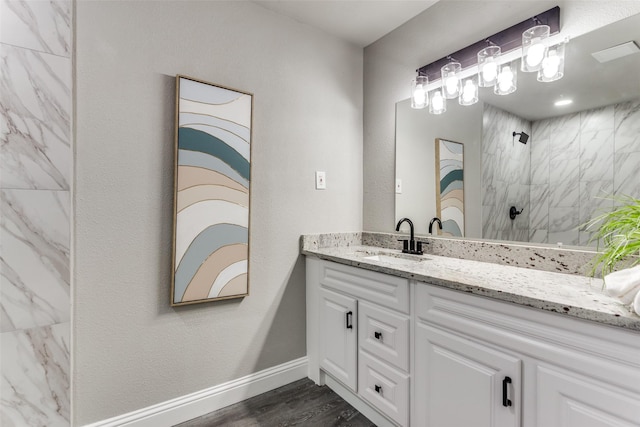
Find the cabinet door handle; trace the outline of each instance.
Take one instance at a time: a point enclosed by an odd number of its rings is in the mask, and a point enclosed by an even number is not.
[[[374,337],[379,340],[383,339],[382,338],[382,333],[377,331],[374,332]]]
[[[503,379],[502,384],[502,403],[504,407],[507,407],[512,406],[512,402],[508,397],[508,384],[509,384],[513,383],[510,377],[507,376]]]
[[[382,387],[378,385],[375,385],[374,387],[376,392],[380,394],[382,390]]]
[[[346,313],[346,328],[349,329],[353,329],[352,318],[353,313],[354,312],[350,311]]]

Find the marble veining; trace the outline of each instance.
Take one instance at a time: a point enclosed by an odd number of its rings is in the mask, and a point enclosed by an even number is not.
[[[20,47],[71,58],[71,15],[72,0],[64,0],[35,1],[17,0],[1,0],[0,5],[0,39],[4,43]]]
[[[640,147],[638,152],[624,153],[616,155],[615,165],[614,190],[616,195],[628,195],[636,198],[640,198],[640,180],[638,177],[638,167],[640,164]]]
[[[615,116],[615,153],[620,154],[640,151],[640,100],[636,100],[625,103],[617,104],[615,107],[614,118]]]
[[[1,332],[25,329],[70,321],[69,305],[70,285],[69,257],[70,199],[68,191],[0,190],[0,285],[2,321]]]
[[[588,245],[595,246],[598,242],[592,241],[593,231],[584,229],[584,224],[614,205],[610,198],[614,195],[629,195],[636,198],[640,197],[640,182],[637,178],[637,166],[640,162],[640,100],[627,102],[535,122],[532,126],[530,203],[532,207],[529,236],[531,242],[561,242],[572,245]],[[548,196],[538,185],[549,183]],[[543,212],[546,208],[549,212],[546,221]],[[570,215],[565,218],[561,216],[566,213]]]
[[[0,139],[0,188],[69,190],[71,164],[70,136],[71,96],[71,59],[15,47],[0,43],[0,60],[2,64],[2,75],[0,81],[0,107],[3,124]]]
[[[584,132],[581,134],[580,151],[580,181],[586,181],[609,180],[613,179],[614,141],[614,134],[613,129],[606,129],[597,131]]]
[[[69,426],[70,395],[69,391],[70,381],[70,322],[55,325],[0,334],[2,345],[0,352],[2,361],[1,370],[2,375],[1,388],[1,422],[3,427],[44,426],[51,427]]]
[[[630,329],[640,331],[640,317],[615,299],[608,296],[602,291],[603,283],[601,279],[527,269],[433,255],[426,255],[427,261],[399,265],[366,260],[363,254],[369,254],[375,251],[392,253],[392,251],[369,246],[334,247],[303,251],[306,255],[374,271],[398,276],[452,289],[578,318]]]
[[[529,201],[529,196],[531,157],[530,146],[518,142],[512,135],[512,131],[531,133],[531,123],[512,114],[486,104],[483,113],[482,155],[483,166],[482,171],[483,194],[482,201],[482,223],[483,237],[491,239],[520,240],[528,241],[530,208]],[[510,219],[508,214],[510,206],[515,206],[519,210],[524,209],[523,213],[514,220]]]

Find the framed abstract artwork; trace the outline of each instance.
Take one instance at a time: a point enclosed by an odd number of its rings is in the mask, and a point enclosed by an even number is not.
[[[253,95],[248,93],[208,83],[178,74],[176,81],[175,173],[173,263],[171,305],[175,306],[242,297],[249,295],[249,225],[252,118]]]
[[[437,138],[435,144],[436,201],[436,216],[442,220],[442,235],[464,237],[465,233],[464,200],[464,146],[460,143]]]

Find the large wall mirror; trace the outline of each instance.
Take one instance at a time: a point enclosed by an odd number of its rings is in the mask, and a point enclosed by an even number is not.
[[[403,217],[411,217],[416,227],[416,233],[427,234],[430,221],[436,216],[436,139],[460,142],[464,147],[464,238],[472,238],[581,246],[593,245],[590,232],[581,226],[597,214],[615,206],[610,196],[622,194],[640,198],[640,52],[603,63],[597,61],[591,53],[631,41],[640,45],[640,15],[636,15],[571,40],[566,48],[565,77],[552,83],[537,82],[535,73],[518,72],[518,87],[515,93],[505,96],[494,95],[490,88],[480,88],[480,102],[470,107],[459,106],[457,100],[449,101],[445,114],[432,116],[425,110],[412,110],[408,99],[396,105],[396,221]],[[525,145],[512,132],[524,132],[530,137]],[[571,100],[572,104],[555,106],[559,100]],[[434,225],[432,233],[446,234]],[[519,213],[512,219],[512,206]]]

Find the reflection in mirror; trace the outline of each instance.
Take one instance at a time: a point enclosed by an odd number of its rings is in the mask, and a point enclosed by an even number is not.
[[[465,237],[572,245],[596,245],[591,240],[591,232],[580,226],[596,215],[613,207],[609,196],[623,194],[640,198],[640,179],[637,172],[640,164],[640,52],[603,63],[598,62],[591,53],[631,41],[640,45],[640,14],[573,39],[566,47],[565,77],[549,84],[537,82],[535,73],[518,73],[518,91],[508,96],[494,95],[490,88],[480,88],[480,103],[465,108],[454,102],[448,104],[446,114],[430,115],[424,110],[412,110],[408,99],[396,105],[396,180],[396,219],[408,217],[413,219],[417,233],[427,234],[429,222],[436,216],[435,140],[439,138],[462,143],[464,147],[464,205]],[[526,143],[520,142],[521,136],[512,133],[529,135]],[[511,208],[520,213],[511,219]],[[434,226],[434,234],[441,231]]]

